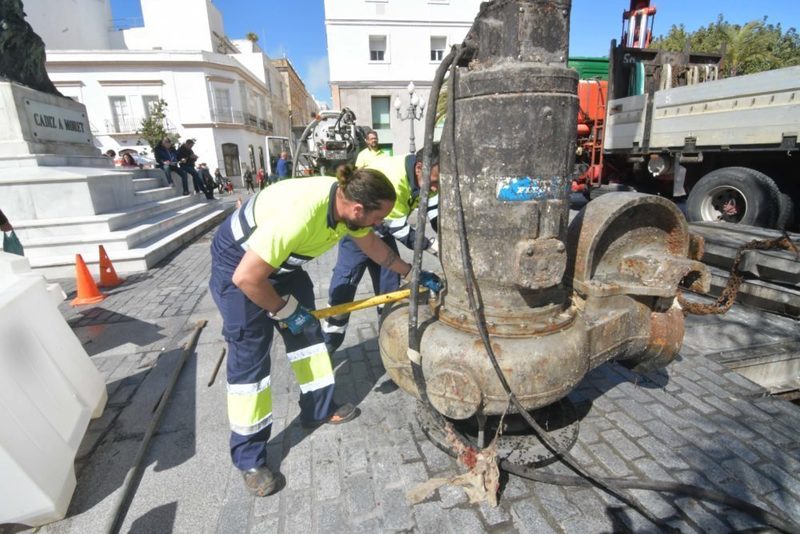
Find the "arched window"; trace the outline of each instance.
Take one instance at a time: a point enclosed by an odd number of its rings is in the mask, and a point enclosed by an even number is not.
[[[226,177],[240,176],[241,172],[239,162],[239,154],[238,145],[231,143],[222,144],[222,150],[225,172]]]
[[[253,145],[248,145],[248,151],[249,155],[250,167],[253,171],[257,171],[254,149]]]

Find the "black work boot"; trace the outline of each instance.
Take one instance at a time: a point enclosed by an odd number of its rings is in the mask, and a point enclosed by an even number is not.
[[[274,493],[280,489],[282,478],[281,474],[275,475],[266,467],[256,467],[242,472],[245,485],[248,491],[255,496],[262,497],[270,495]]]

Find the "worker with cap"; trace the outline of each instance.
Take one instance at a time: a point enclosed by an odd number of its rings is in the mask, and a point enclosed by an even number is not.
[[[375,236],[394,252],[398,252],[397,241],[413,250],[416,237],[416,230],[409,225],[408,217],[419,204],[423,148],[415,154],[383,157],[372,160],[368,169],[380,171],[391,181],[396,193],[396,202],[391,212],[384,221],[373,229]],[[329,305],[336,305],[352,301],[365,271],[369,271],[375,293],[382,294],[397,290],[400,284],[400,276],[371,259],[360,249],[355,241],[346,237],[339,243],[338,256],[329,287]],[[329,353],[333,354],[343,343],[349,321],[349,312],[322,319],[322,330]],[[430,191],[427,216],[433,228],[437,230],[438,212],[439,155],[439,146],[436,142],[432,147],[431,162]],[[425,240],[423,248],[435,255],[439,253],[436,237]],[[378,307],[379,316],[382,310]]]
[[[342,423],[357,417],[358,409],[350,404],[336,405],[333,400],[335,381],[330,357],[324,343],[319,323],[311,314],[315,299],[312,281],[301,265],[327,251],[346,235],[372,260],[402,276],[410,276],[411,267],[373,233],[371,227],[384,219],[393,208],[396,197],[394,187],[380,171],[340,167],[336,177],[318,177],[281,182],[256,194],[240,207],[219,227],[211,246],[212,262],[210,290],[223,319],[223,334],[228,344],[227,401],[230,426],[230,452],[233,463],[242,472],[246,488],[256,496],[269,495],[278,489],[281,479],[266,466],[267,442],[271,433],[272,413],[270,370],[270,350],[274,327],[281,324],[286,327],[279,330],[300,389],[300,418],[304,427]],[[421,273],[425,286],[434,291],[441,289],[441,281],[430,273]]]
[[[376,131],[371,130],[366,133],[366,139],[367,147],[360,151],[357,157],[355,165],[358,168],[369,167],[373,161],[379,158],[390,157],[378,144],[378,135]]]

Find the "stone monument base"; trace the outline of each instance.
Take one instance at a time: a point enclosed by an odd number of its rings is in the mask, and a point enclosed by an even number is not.
[[[112,162],[95,147],[85,106],[71,99],[43,93],[12,82],[0,81],[0,124],[4,125],[0,133],[0,169],[10,167],[50,166],[113,167]]]

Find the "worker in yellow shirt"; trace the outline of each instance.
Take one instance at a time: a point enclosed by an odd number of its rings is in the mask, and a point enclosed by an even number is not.
[[[360,152],[357,157],[355,166],[358,168],[370,167],[374,160],[389,156],[378,146],[378,133],[371,129],[366,136],[367,147]]]
[[[272,424],[270,353],[274,327],[280,322],[287,327],[280,331],[291,366],[300,387],[300,416],[303,426],[312,427],[325,423],[336,424],[356,418],[359,409],[350,404],[334,405],[334,373],[319,323],[308,311],[314,308],[315,297],[312,281],[301,265],[327,251],[345,236],[350,236],[365,254],[382,266],[407,278],[412,268],[373,233],[372,228],[390,213],[396,201],[395,188],[381,171],[342,166],[335,177],[318,177],[284,181],[259,192],[233,213],[218,229],[211,246],[212,261],[210,290],[223,318],[223,334],[228,344],[227,381],[228,416],[231,430],[230,450],[233,463],[242,472],[246,488],[257,496],[269,495],[279,488],[280,478],[266,467],[267,444]],[[441,282],[428,272],[421,283],[434,291],[441,289]]]

